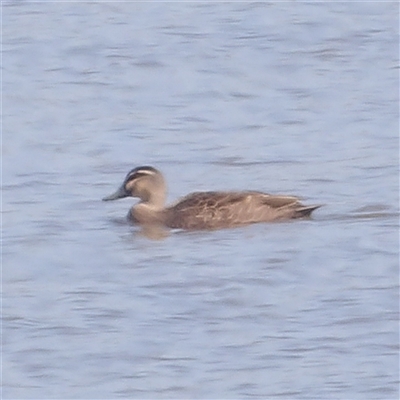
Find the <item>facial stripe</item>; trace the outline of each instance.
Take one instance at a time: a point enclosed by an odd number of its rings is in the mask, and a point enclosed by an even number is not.
[[[136,173],[141,174],[154,175],[155,173],[155,171],[151,170],[144,169],[140,169],[136,171],[138,172]]]
[[[134,180],[139,178],[143,176],[155,175],[157,172],[153,167],[149,167],[145,166],[147,167],[139,167],[134,169],[129,173],[128,174],[126,178],[126,182]]]

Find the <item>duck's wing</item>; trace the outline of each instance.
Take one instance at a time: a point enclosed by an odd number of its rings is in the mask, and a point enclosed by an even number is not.
[[[242,225],[255,222],[270,221],[280,217],[281,211],[300,203],[296,197],[288,196],[272,196],[266,193],[251,191],[244,192],[195,192],[183,198],[167,209],[167,225],[173,228],[194,229],[213,229],[232,226]]]
[[[313,210],[320,206],[304,206],[297,197],[292,196],[270,195],[265,193],[252,191],[244,192],[195,192],[183,198],[173,205],[166,209],[166,225],[172,228],[191,229],[214,229],[244,225],[257,222],[266,222],[279,220],[305,217],[310,215]]]
[[[291,207],[296,205],[300,205],[300,199],[294,196],[276,195],[271,195],[263,193],[259,193],[259,198],[261,203],[270,207],[274,209],[278,209],[284,207]]]
[[[274,210],[275,219],[289,219],[298,218],[309,217],[313,211],[321,207],[321,205],[303,205],[300,201],[300,199],[294,196],[270,195],[266,195],[263,199],[263,203],[269,207]]]
[[[167,221],[167,225],[172,228],[193,229],[212,229],[229,225],[231,220],[230,214],[232,214],[232,210],[244,202],[247,196],[245,192],[194,192],[181,199],[166,209]]]
[[[210,191],[206,192],[195,192],[188,195],[182,198],[170,207],[176,210],[182,210],[196,208],[196,209],[207,208],[214,208],[236,203],[242,201],[247,197],[249,193],[258,193],[256,192],[221,192]]]

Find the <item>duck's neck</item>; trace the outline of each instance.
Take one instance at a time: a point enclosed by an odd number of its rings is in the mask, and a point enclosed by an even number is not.
[[[153,210],[156,211],[162,210],[164,208],[165,200],[165,194],[163,193],[158,193],[152,192],[154,193],[147,193],[146,196],[142,197],[140,203],[147,206],[148,208]]]
[[[160,206],[154,203],[142,201],[132,207],[129,217],[135,222],[142,224],[163,224],[165,217],[165,212],[163,208],[163,202]]]

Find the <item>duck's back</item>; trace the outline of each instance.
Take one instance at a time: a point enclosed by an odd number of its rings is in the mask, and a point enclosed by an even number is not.
[[[273,221],[281,219],[288,219],[308,215],[317,207],[303,207],[296,197],[288,196],[273,196],[265,193],[252,191],[244,192],[195,192],[185,197],[170,207],[166,209],[166,225],[172,228],[189,229],[214,229],[244,225],[259,222],[264,222]],[[303,215],[298,215],[298,210],[304,210]]]

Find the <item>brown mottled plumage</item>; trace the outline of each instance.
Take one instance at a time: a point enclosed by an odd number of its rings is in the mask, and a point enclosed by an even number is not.
[[[164,207],[166,188],[164,179],[161,173],[153,167],[144,166],[136,168],[129,172],[120,188],[114,194],[103,199],[105,201],[131,196],[141,198],[140,202],[132,207],[128,215],[130,219],[140,224],[164,225],[171,228],[194,230],[201,229],[215,229],[232,227],[254,223],[293,219],[311,216],[311,212],[320,206],[303,206],[297,197],[289,196],[272,195],[255,191],[233,192],[196,192],[188,195],[169,207]]]

